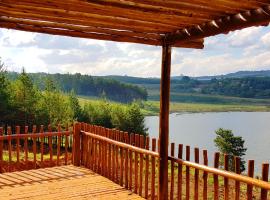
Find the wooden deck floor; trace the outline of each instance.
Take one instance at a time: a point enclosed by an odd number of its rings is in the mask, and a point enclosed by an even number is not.
[[[107,179],[85,168],[68,165],[70,166],[65,166],[41,169],[17,172],[7,173],[0,175],[0,199],[3,200],[39,199],[53,200],[60,199],[68,200],[89,199],[94,200],[99,199],[114,200],[122,200],[120,199],[129,200],[134,199],[138,200],[142,198]]]

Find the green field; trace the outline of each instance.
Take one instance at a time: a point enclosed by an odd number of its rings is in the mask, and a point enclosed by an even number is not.
[[[231,112],[235,111],[256,112],[270,112],[270,105],[267,100],[261,100],[249,99],[248,104],[246,101],[245,103],[237,103],[237,101],[239,102],[239,99],[244,100],[241,98],[234,98],[225,97],[228,102],[223,104],[219,103],[215,104],[213,103],[187,103],[171,102],[170,107],[170,111],[171,113],[176,112]],[[141,106],[142,110],[145,115],[158,115],[159,111],[159,101],[146,101],[141,103]],[[100,101],[96,98],[82,96],[78,98],[82,106],[86,103],[90,102],[94,104],[99,102],[97,101]],[[124,104],[114,102],[110,102],[113,104],[118,104],[124,106],[126,105]],[[235,101],[232,101],[233,98]],[[231,102],[233,103],[228,103]]]

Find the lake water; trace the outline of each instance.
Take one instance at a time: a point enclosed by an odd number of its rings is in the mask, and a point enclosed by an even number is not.
[[[242,136],[245,141],[245,146],[247,149],[245,159],[254,159],[256,164],[255,168],[257,173],[261,171],[261,162],[270,162],[270,112],[221,112],[219,113],[192,113],[170,114],[170,141],[179,144],[189,145],[192,147],[197,147],[208,150],[209,160],[210,164],[212,164],[211,160],[213,160],[213,153],[217,150],[213,141],[216,136],[215,132],[218,128],[231,129],[235,135]],[[149,136],[158,138],[158,131],[159,121],[158,116],[150,116],[145,119],[146,126],[149,128]]]

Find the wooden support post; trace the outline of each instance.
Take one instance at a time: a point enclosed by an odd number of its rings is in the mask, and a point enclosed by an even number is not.
[[[80,154],[81,148],[81,141],[80,137],[81,125],[80,123],[75,123],[74,128],[74,146],[73,155],[74,153],[73,158],[73,162],[74,166],[80,166],[81,156],[81,152]]]
[[[159,135],[159,142],[160,140],[159,153],[160,157],[159,162],[159,181],[158,198],[161,200],[167,200],[168,198],[168,153],[169,131],[169,113],[170,91],[170,82],[171,60],[171,46],[165,43],[164,41],[164,44],[162,48],[162,60],[161,73],[160,96],[160,112]]]

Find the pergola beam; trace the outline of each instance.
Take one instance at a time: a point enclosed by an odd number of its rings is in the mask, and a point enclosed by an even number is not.
[[[204,24],[176,31],[177,32],[168,34],[167,39],[170,44],[185,42],[191,41],[191,40],[203,38],[229,32],[229,31],[233,31],[253,26],[258,26],[268,24],[270,21],[270,6],[263,6],[265,7],[254,10],[248,11],[231,16],[224,17]]]

